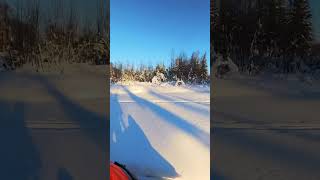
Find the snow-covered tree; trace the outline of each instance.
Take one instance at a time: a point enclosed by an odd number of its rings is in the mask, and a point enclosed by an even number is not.
[[[207,82],[209,78],[208,73],[208,68],[207,63],[206,54],[204,54],[201,59],[200,75],[199,77],[200,77],[199,79],[201,83]]]
[[[188,77],[188,81],[193,83],[194,82],[199,82],[199,80],[201,77],[201,66],[200,61],[199,52],[196,52],[192,54],[190,60]]]

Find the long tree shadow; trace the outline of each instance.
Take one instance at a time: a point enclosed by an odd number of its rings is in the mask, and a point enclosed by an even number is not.
[[[275,143],[270,139],[263,138],[257,133],[251,133],[244,131],[240,130],[236,131],[225,129],[215,128],[214,132],[214,138],[229,145],[235,148],[245,148],[249,152],[253,154],[257,154],[264,158],[272,160],[278,164],[285,167],[289,167],[293,169],[297,169],[301,172],[309,174],[311,173],[318,172],[318,167],[320,160],[320,156],[315,154],[310,154],[303,150],[290,147],[284,144]],[[214,161],[214,166],[217,165],[218,167],[217,161]],[[219,157],[219,154],[215,154],[215,157]],[[219,161],[223,161],[221,156]]]
[[[320,140],[320,132],[312,134],[311,132],[317,131],[315,130],[309,130],[301,129],[301,127],[297,127],[296,129],[292,128],[289,129],[284,127],[272,127],[274,128],[268,127],[268,125],[272,124],[265,121],[250,119],[247,117],[242,117],[228,113],[220,111],[213,111],[213,118],[217,119],[221,122],[228,122],[233,124],[234,125],[241,124],[243,123],[258,126],[256,127],[252,127],[249,129],[262,129],[271,131],[276,133],[289,135],[292,136],[309,141],[319,142]]]
[[[208,108],[208,104],[210,107],[210,103],[206,102],[201,102],[197,101],[199,102],[194,102],[198,105],[206,108],[207,106]],[[172,96],[174,95],[170,96],[173,98],[177,98],[183,101],[190,101],[190,99],[185,98],[178,96]]]
[[[155,150],[150,143],[143,131],[136,122],[131,116],[125,117],[122,111],[116,95],[111,95],[110,102],[111,121],[110,122],[110,160],[125,164],[135,175],[140,176],[150,177],[165,178],[173,178],[178,176],[177,172],[176,172],[174,167]]]
[[[104,178],[108,177],[108,173],[105,169],[100,167],[105,167],[109,152],[108,144],[108,135],[107,133],[109,128],[106,115],[100,115],[85,108],[77,102],[72,100],[56,87],[56,85],[50,82],[49,79],[40,75],[26,75],[26,77],[40,83],[48,93],[48,94],[52,96],[64,112],[67,117],[67,119],[78,125],[81,133],[89,138],[98,149],[97,154],[89,155],[94,157],[92,158],[101,159],[95,163],[97,164],[92,164],[97,168],[92,171],[90,170],[86,173],[91,173]],[[91,148],[96,149],[93,147],[82,147],[85,148]],[[69,166],[65,168],[69,168],[72,166],[68,165]],[[83,170],[86,172],[86,169]]]
[[[210,115],[210,114],[209,110],[205,108],[201,108],[190,104],[189,102],[189,104],[185,103],[178,103],[174,102],[176,99],[166,96],[160,94],[155,92],[156,91],[149,90],[150,94],[158,98],[174,103],[176,105],[181,106],[181,107],[190,111],[192,111],[196,113],[200,113],[204,115],[209,117]]]
[[[41,165],[40,155],[32,141],[32,138],[26,127],[24,116],[24,104],[19,102],[0,102],[0,140],[1,144],[0,153],[0,179],[15,180],[20,180],[24,179],[33,180],[39,180],[39,172]]]
[[[189,88],[190,91],[197,93],[205,94],[209,93],[210,95],[210,89],[206,90],[208,89],[203,89],[202,87],[199,87],[195,88]]]
[[[295,130],[281,129],[274,130],[280,134],[284,134],[294,136],[301,139],[308,140],[306,141],[320,142],[320,130],[304,130],[298,129]],[[316,133],[314,132],[316,131]]]
[[[235,115],[231,113],[227,113],[222,111],[213,110],[213,114],[212,114],[215,119],[219,119],[219,121],[228,123],[239,124],[247,123],[255,125],[266,125],[271,124],[264,121],[259,120],[259,121],[251,119],[247,118],[249,117],[239,116]]]
[[[289,90],[293,88],[288,86],[286,90],[277,90],[272,88],[272,85],[276,87],[276,84],[272,84],[268,83],[269,87],[262,86],[261,83],[265,80],[261,79],[254,79],[250,80],[246,79],[236,79],[232,80],[227,80],[234,83],[254,90],[259,91],[270,94],[271,95],[279,99],[290,100],[294,100],[299,101],[303,100],[312,101],[319,101],[320,97],[320,92],[318,91],[311,91],[309,90],[307,91],[301,87],[298,87],[301,89],[299,93],[293,93]],[[297,83],[297,85],[301,85],[300,83]],[[278,83],[280,82],[276,82],[274,83]]]
[[[49,77],[40,75],[35,75],[28,73],[23,74],[23,79],[30,80],[34,86],[33,82],[39,83],[48,94],[52,96],[63,111],[64,115],[75,124],[79,125],[79,131],[80,137],[84,136],[88,137],[89,141],[92,141],[93,147],[83,147],[86,142],[80,144],[86,151],[89,148],[97,149],[97,154],[89,154],[95,158],[102,160],[95,163],[97,164],[92,164],[97,168],[92,171],[93,167],[84,170],[83,174],[87,174],[91,173],[103,177],[108,177],[106,163],[109,152],[108,134],[107,133],[109,123],[107,123],[107,117],[103,115],[98,114],[86,109],[76,102],[75,102],[65,95],[53,84],[48,80],[51,79],[56,78],[56,76]],[[17,127],[21,127],[20,130],[16,129],[4,131],[1,131],[1,137],[4,138],[10,137],[11,133],[18,145],[12,143],[11,148],[0,148],[0,158],[1,170],[0,179],[20,180],[24,179],[29,180],[38,180],[33,176],[38,176],[37,173],[41,177],[46,175],[47,165],[38,173],[39,166],[37,162],[37,158],[38,152],[33,152],[31,145],[31,140],[27,135],[27,130],[24,130],[24,125],[22,122],[24,117],[19,117],[21,123],[14,125]],[[10,150],[7,149],[14,149],[13,152],[8,153],[9,158],[12,154],[16,154],[20,153],[27,156],[17,155],[16,159],[11,160],[2,158],[3,155]],[[57,160],[62,161],[68,170],[74,169],[84,165],[83,163],[78,166],[68,163],[71,158],[64,160]],[[64,152],[60,151],[65,147],[54,147],[57,152],[52,154],[53,156],[57,155],[60,157]],[[1,115],[3,112],[10,112],[10,108],[0,108]],[[45,162],[49,167],[53,165],[54,167],[54,162]],[[2,176],[7,177],[14,172],[13,178],[2,178]],[[9,162],[7,168],[2,168],[6,162]],[[41,142],[38,142],[39,149],[43,147]],[[45,158],[47,152],[41,152]],[[26,147],[27,151],[21,153]],[[45,109],[50,110],[48,105]],[[9,116],[11,114],[4,114],[5,116]],[[0,115],[0,120],[4,119]],[[18,134],[13,134],[16,130]],[[34,137],[38,139],[39,135]],[[53,140],[60,140],[58,138]],[[12,163],[18,164],[16,166]],[[23,172],[19,174],[20,171]],[[104,167],[106,168],[99,168]]]
[[[170,112],[164,109],[157,105],[137,96],[129,91],[126,87],[125,90],[131,98],[132,99],[142,107],[148,108],[149,109],[153,111],[153,112],[164,120],[180,129],[186,133],[197,139],[198,141],[204,145],[209,148],[210,144],[210,134],[200,129],[192,124]]]
[[[71,120],[79,125],[81,130],[91,138],[103,151],[107,151],[107,131],[108,127],[107,118],[108,117],[99,115],[84,108],[80,105],[70,99],[61,92],[45,78],[38,76],[32,76],[32,78],[40,82],[46,89],[50,95],[54,97],[66,114]]]

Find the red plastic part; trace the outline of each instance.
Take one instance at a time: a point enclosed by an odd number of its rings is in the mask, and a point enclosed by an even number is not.
[[[112,163],[110,163],[110,180],[130,180],[130,179],[126,173],[121,168],[116,165]]]

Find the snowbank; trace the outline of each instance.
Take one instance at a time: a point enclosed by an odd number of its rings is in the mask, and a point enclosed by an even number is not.
[[[225,59],[224,61],[223,56],[218,54],[217,57],[216,62],[214,64],[214,68],[215,66],[218,67],[222,65],[228,65],[230,69],[230,72],[238,72],[239,70],[238,66],[234,63],[230,57],[227,57],[226,61]]]
[[[12,66],[11,68],[6,57],[7,55],[3,53],[0,53],[0,72],[2,72],[7,71],[12,69]]]

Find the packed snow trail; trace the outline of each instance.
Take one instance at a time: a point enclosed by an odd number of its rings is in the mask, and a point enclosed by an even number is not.
[[[316,180],[320,179],[319,167],[320,157],[320,124],[319,120],[320,114],[319,107],[320,103],[319,99],[320,95],[319,81],[313,82],[312,86],[295,80],[277,80],[269,78],[249,77],[234,77],[229,79],[219,79],[215,81],[214,94],[212,104],[212,116],[211,131],[214,135],[211,141],[213,146],[212,167],[212,173],[213,179],[217,179],[270,180],[279,180],[288,179],[293,180],[312,179]]]
[[[68,179],[82,180],[95,179],[107,179],[106,168],[107,164],[105,160],[109,153],[109,149],[106,143],[108,130],[106,127],[107,114],[106,116],[106,100],[107,94],[105,90],[108,87],[106,83],[106,66],[94,66],[83,64],[73,64],[69,66],[65,66],[66,73],[62,74],[55,72],[35,72],[23,68],[16,71],[6,72],[0,73],[0,138],[1,145],[0,154],[0,179],[24,180],[29,179],[43,179],[47,180]]]
[[[210,176],[210,97],[209,88],[200,88],[165,86],[156,86],[146,83],[136,83],[132,85],[111,85],[110,108],[110,157],[112,161],[116,161],[124,164],[135,174],[141,179],[161,179],[165,178],[189,180],[207,180]]]

